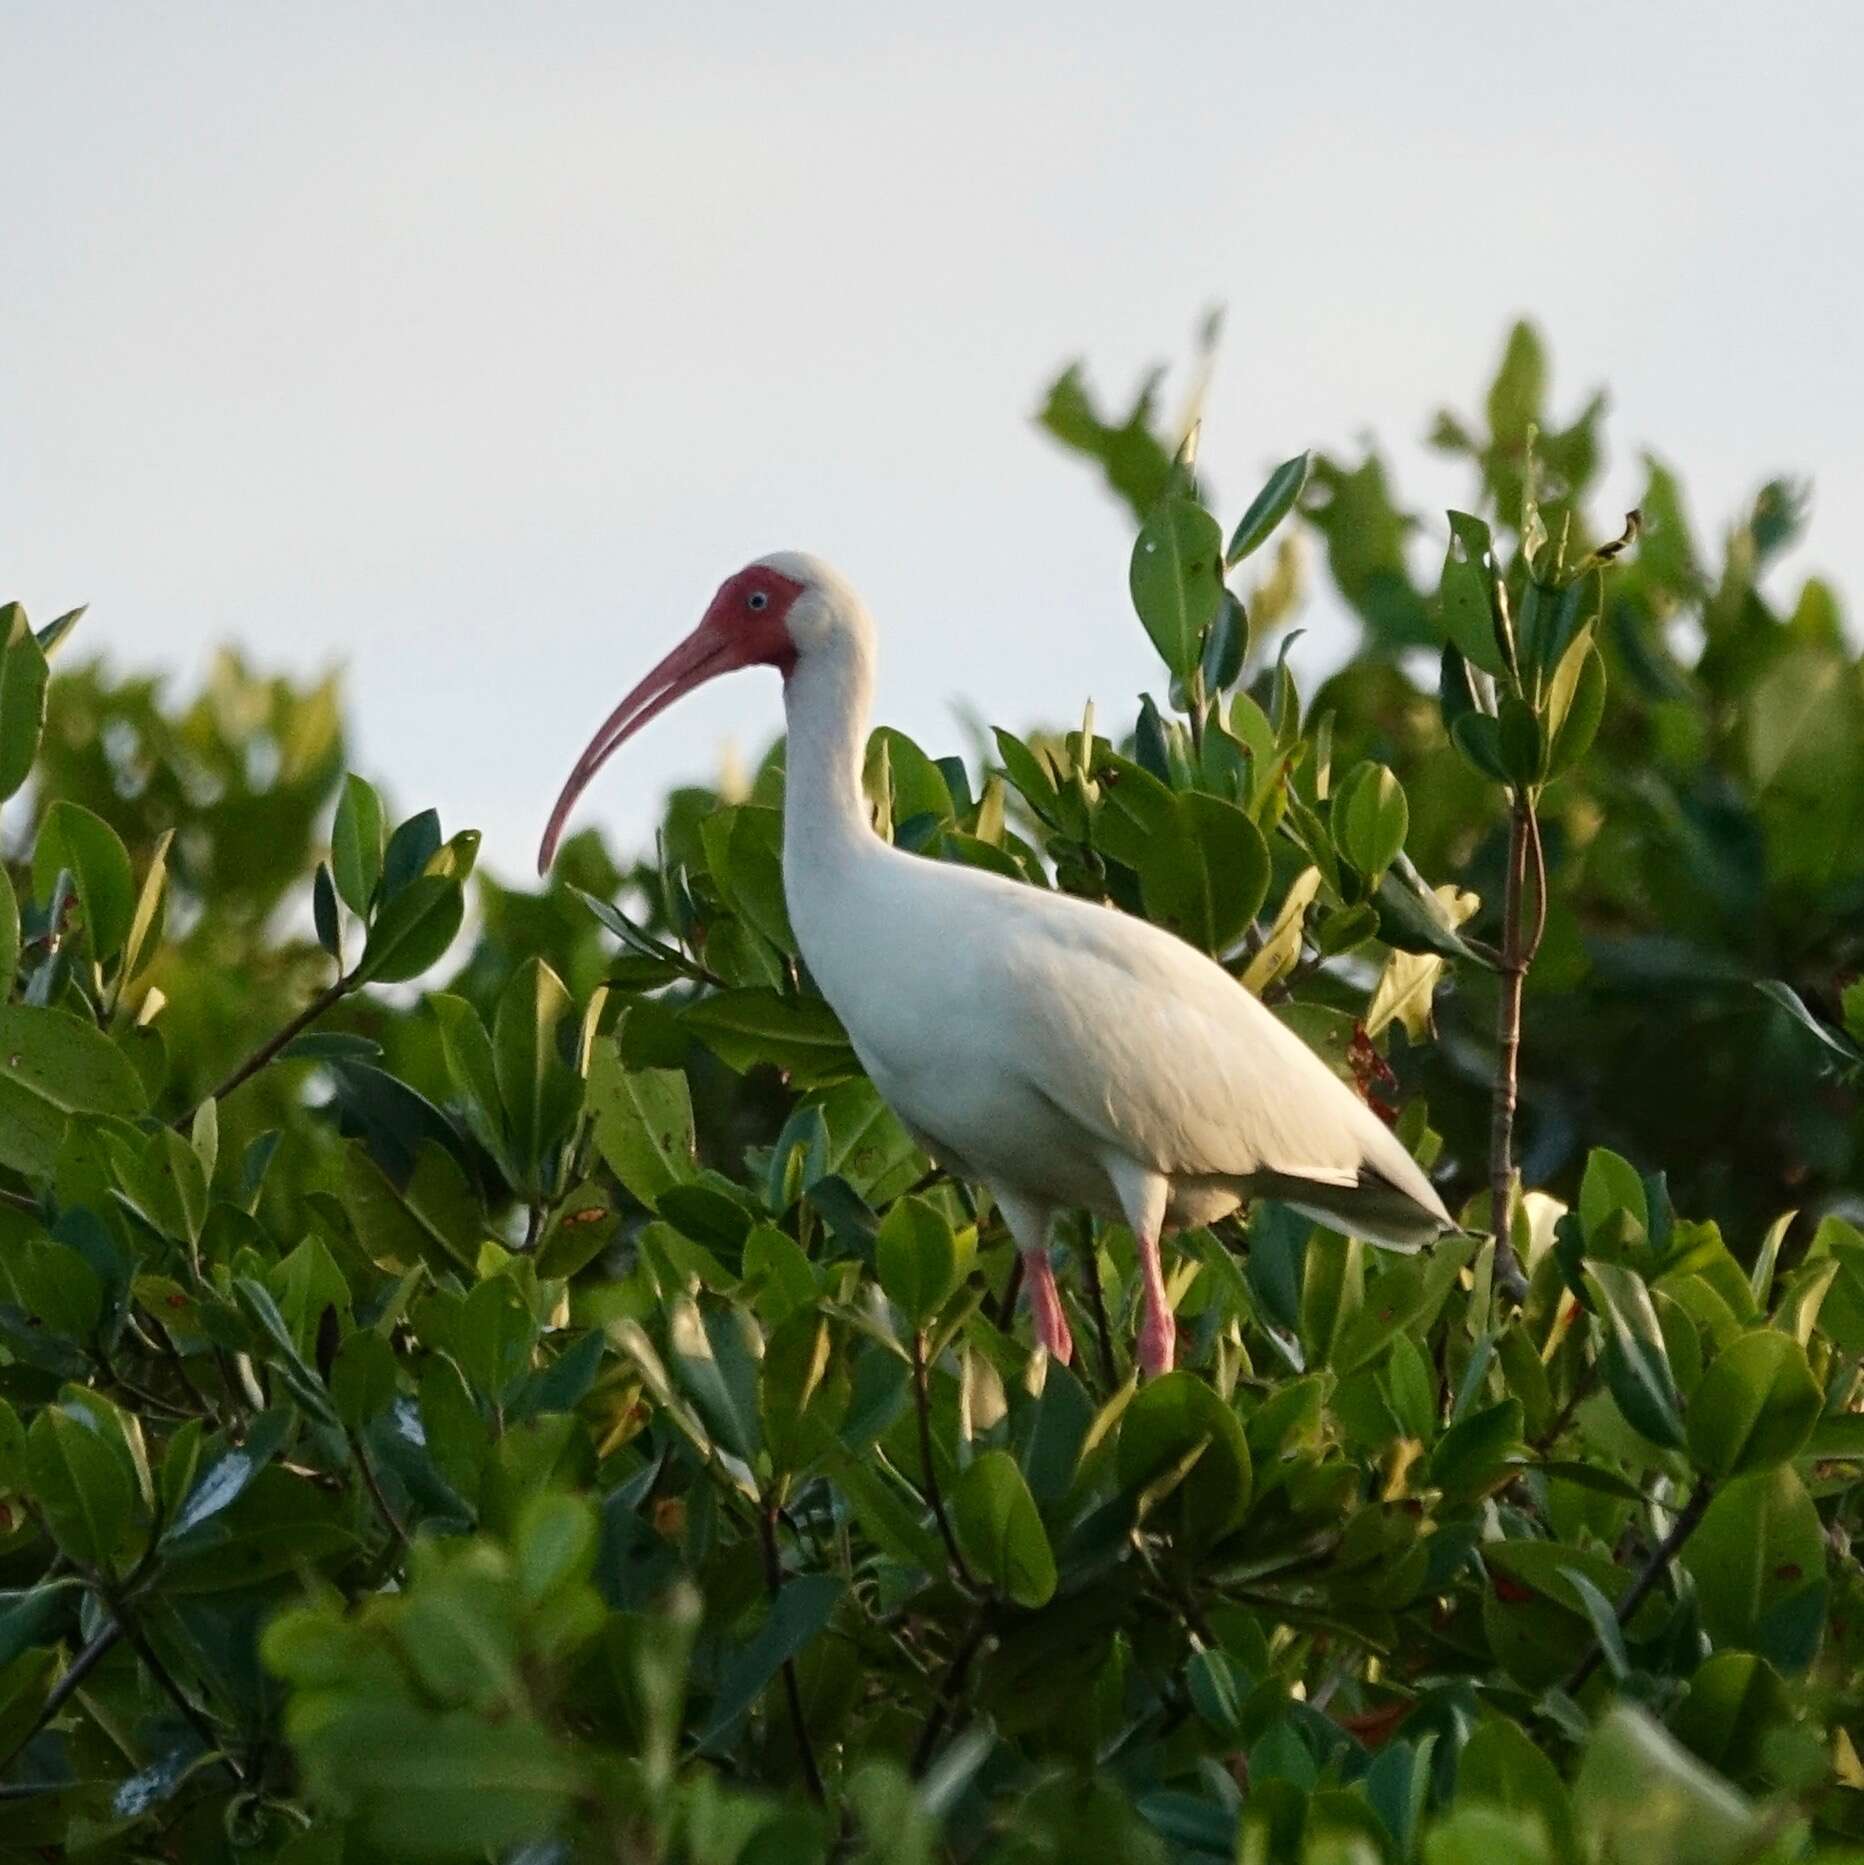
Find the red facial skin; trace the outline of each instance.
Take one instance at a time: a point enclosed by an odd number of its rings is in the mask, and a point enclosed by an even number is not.
[[[787,625],[788,614],[805,586],[773,569],[754,564],[729,577],[720,587],[695,631],[658,664],[624,699],[599,729],[574,767],[553,810],[539,851],[539,874],[547,873],[567,819],[578,797],[608,757],[634,733],[684,695],[723,673],[754,665],[774,665],[787,680],[798,654]]]

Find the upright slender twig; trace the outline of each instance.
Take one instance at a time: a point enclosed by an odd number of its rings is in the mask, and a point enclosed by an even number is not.
[[[1672,1524],[1670,1532],[1652,1553],[1615,1609],[1618,1625],[1627,1625],[1643,1602],[1659,1583],[1679,1551],[1698,1527],[1715,1492],[1712,1480],[1703,1476]],[[1565,1685],[1567,1695],[1576,1695],[1584,1687],[1604,1655],[1602,1642],[1595,1638]]]
[[[1119,1383],[1113,1352],[1111,1331],[1097,1246],[1091,1217],[1084,1220],[1081,1253],[1083,1274],[1095,1320],[1099,1361],[1105,1390],[1111,1393]]]
[[[975,1591],[976,1585],[961,1552],[945,1507],[935,1468],[930,1420],[929,1378],[923,1331],[915,1331],[912,1338],[912,1364],[914,1397],[923,1480],[927,1498],[956,1577],[966,1588]]]
[[[1526,1298],[1527,1283],[1512,1244],[1515,1120],[1518,1103],[1518,1078],[1524,980],[1544,933],[1547,908],[1546,870],[1532,793],[1518,788],[1513,795],[1503,901],[1503,928],[1500,958],[1496,1069],[1492,1093],[1490,1141],[1491,1220],[1496,1241],[1495,1278],[1505,1294],[1518,1303]],[[1523,909],[1530,850],[1534,858],[1536,914],[1531,934],[1523,925]]]
[[[929,1764],[964,1685],[970,1666],[989,1632],[993,1602],[986,1600],[980,1605],[970,1630],[955,1652],[942,1680],[910,1764],[911,1778],[919,1779]]]
[[[0,1761],[0,1774],[9,1768],[52,1720],[93,1669],[114,1646],[122,1635],[121,1623],[113,1620],[104,1626],[77,1655],[52,1687],[31,1726]]]
[[[812,1799],[820,1805],[825,1801],[824,1785],[808,1730],[794,1660],[792,1656],[783,1661],[782,1674],[787,1705],[807,1789]],[[759,1523],[767,1594],[774,1604],[781,1590],[782,1570],[776,1532],[779,1510],[775,1502],[766,1502],[760,1510]]]

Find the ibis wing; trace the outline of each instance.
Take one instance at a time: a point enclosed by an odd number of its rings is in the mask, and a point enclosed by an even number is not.
[[[1043,1094],[1112,1149],[1169,1176],[1244,1178],[1265,1174],[1320,1186],[1355,1187],[1369,1171],[1420,1205],[1433,1221],[1450,1222],[1433,1188],[1395,1137],[1298,1036],[1209,959],[1165,932],[1129,917],[1050,898],[1003,951],[1001,1013],[1015,1064]]]

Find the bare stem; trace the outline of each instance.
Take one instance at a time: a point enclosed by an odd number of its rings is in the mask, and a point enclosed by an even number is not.
[[[1504,890],[1495,1078],[1492,1093],[1490,1147],[1491,1222],[1496,1242],[1495,1277],[1506,1296],[1518,1303],[1526,1298],[1527,1284],[1511,1242],[1514,1172],[1514,1128],[1518,1099],[1518,1076],[1524,979],[1544,926],[1546,909],[1544,861],[1537,860],[1537,923],[1531,944],[1523,939],[1523,896],[1530,844],[1539,856],[1540,840],[1530,795],[1518,790],[1513,799]]]
[[[1714,1494],[1714,1484],[1710,1478],[1703,1477],[1674,1521],[1669,1533],[1652,1553],[1615,1609],[1618,1624],[1625,1626],[1661,1580],[1677,1554],[1698,1527]],[[1603,1657],[1603,1646],[1595,1638],[1564,1687],[1568,1695],[1578,1695]]]
[[[159,1686],[209,1750],[220,1750],[220,1759],[236,1780],[243,1783],[246,1778],[244,1770],[232,1754],[227,1752],[221,1737],[212,1724],[186,1694],[151,1647],[122,1599],[107,1594],[105,1603],[126,1640]]]
[[[1111,1330],[1092,1219],[1084,1220],[1084,1235],[1081,1248],[1082,1270],[1095,1320],[1100,1367],[1105,1390],[1111,1393],[1119,1383],[1113,1352]]]
[[[930,1417],[929,1376],[925,1353],[924,1331],[915,1331],[912,1340],[912,1363],[914,1396],[923,1479],[927,1498],[956,1576],[964,1587],[976,1591],[976,1584],[962,1555],[945,1507],[934,1461]]]
[[[350,992],[354,985],[353,976],[340,976],[316,996],[278,1031],[255,1050],[218,1085],[207,1098],[222,1101],[273,1061],[288,1044]],[[178,1130],[186,1130],[196,1110],[192,1108],[174,1123]]]
[[[0,1761],[0,1774],[8,1769],[57,1714],[69,1698],[77,1691],[91,1671],[114,1646],[122,1634],[120,1623],[113,1621],[104,1626],[78,1654],[52,1688],[32,1725]]]
[[[786,1658],[781,1668],[789,1714],[807,1789],[811,1798],[820,1805],[825,1801],[824,1785],[806,1723],[794,1658]],[[760,1511],[759,1522],[766,1586],[769,1597],[774,1602],[780,1593],[782,1573],[776,1533],[779,1507],[774,1503],[765,1503]]]
[[[347,1436],[365,1485],[378,1515],[389,1532],[392,1543],[405,1558],[410,1546],[408,1533],[382,1490],[374,1465],[358,1432],[350,1430]]]
[[[991,1604],[986,1600],[980,1607],[968,1634],[955,1653],[942,1681],[911,1761],[910,1772],[914,1779],[920,1778],[931,1760],[961,1692],[970,1667],[988,1632],[991,1620]]]

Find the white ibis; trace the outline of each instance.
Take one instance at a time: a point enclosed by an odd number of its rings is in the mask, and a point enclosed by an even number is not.
[[[875,658],[875,628],[858,594],[821,560],[787,551],[759,559],[723,582],[697,628],[616,707],[576,764],[549,819],[538,867],[547,871],[573,803],[611,752],[680,697],[724,672],[761,663],[782,673],[788,725],[783,871],[789,913],[802,955],[873,1082],[921,1147],[950,1171],[990,1190],[1023,1255],[1038,1341],[1062,1361],[1073,1351],[1047,1251],[1055,1213],[1078,1207],[1127,1222],[1137,1241],[1145,1297],[1139,1360],[1152,1375],[1171,1368],[1176,1338],[1160,1267],[1160,1234],[1173,1227],[1211,1223],[1258,1194],[1385,1246],[1413,1250],[1455,1226],[1436,1190],[1394,1135],[1296,1035],[1211,959],[1166,931],[1112,909],[893,847],[875,832],[861,783]]]

